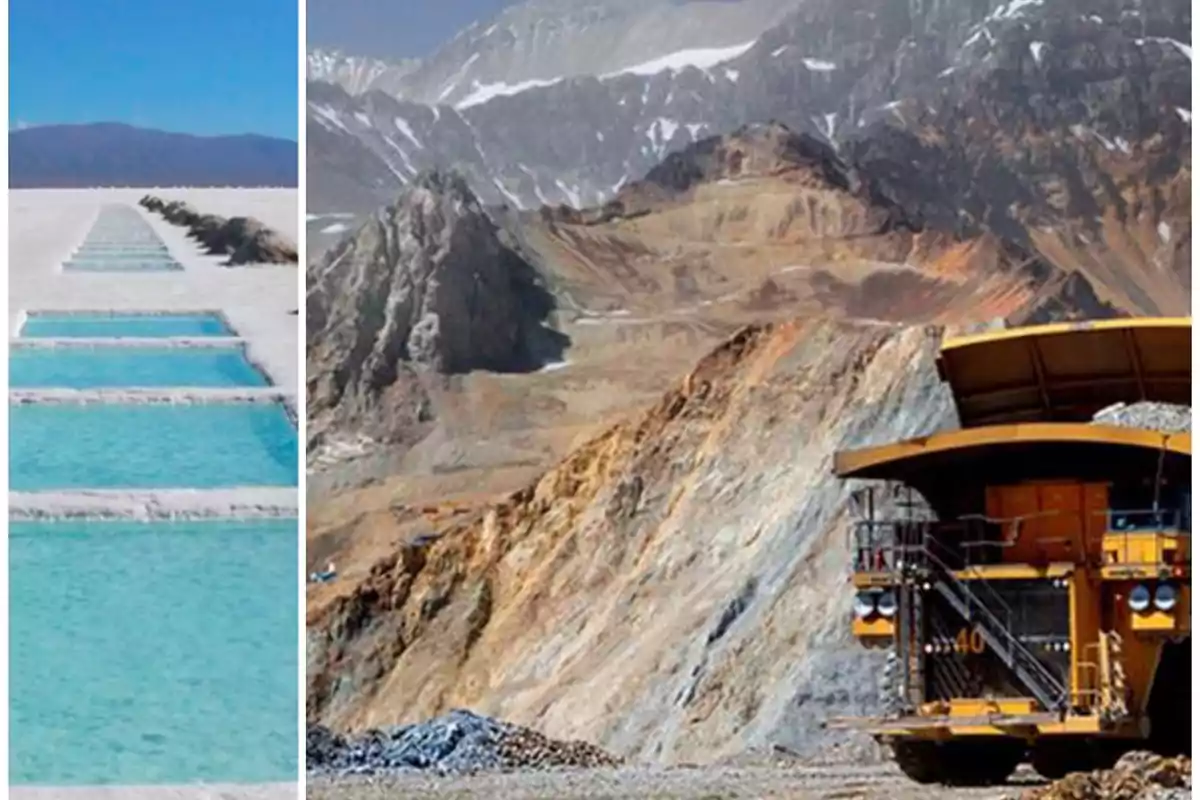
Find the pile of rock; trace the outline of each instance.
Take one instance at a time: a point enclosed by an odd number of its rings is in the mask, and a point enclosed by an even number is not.
[[[166,201],[158,197],[147,195],[138,202],[147,209],[160,214],[169,222],[175,225],[188,228],[191,237],[202,244],[210,254],[230,256],[227,265],[238,265],[256,263],[299,263],[296,247],[277,232],[256,219],[249,217],[226,218],[221,216],[201,213],[188,204],[180,201]]]
[[[1086,773],[1073,773],[1053,783],[1027,791],[1021,796],[1023,800],[1136,800],[1172,800],[1191,797],[1191,761],[1189,757],[1168,758],[1145,752],[1132,752],[1123,756],[1111,770],[1103,770]]]
[[[462,710],[454,710],[440,717],[418,724],[367,731],[357,735],[341,736],[320,725],[309,725],[307,733],[306,767],[310,773],[339,776],[382,774],[413,771],[430,771],[442,774],[460,774],[489,771],[541,770],[617,766],[620,760],[596,746],[584,742],[553,740],[533,730]]]
[[[1175,433],[1180,432],[1190,432],[1191,407],[1155,402],[1139,402],[1131,404],[1120,403],[1102,410],[1094,416],[1094,423],[1124,427],[1131,427]]]

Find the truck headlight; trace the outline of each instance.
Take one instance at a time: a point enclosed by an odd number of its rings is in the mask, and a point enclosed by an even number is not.
[[[1172,584],[1165,583],[1157,586],[1154,594],[1153,603],[1156,608],[1162,611],[1169,611],[1176,605],[1178,597],[1178,593],[1176,589]]]
[[[890,591],[886,591],[879,595],[876,601],[876,608],[879,614],[886,618],[894,617],[897,612],[897,599],[894,593]]]
[[[1150,590],[1143,584],[1138,584],[1131,589],[1128,600],[1128,604],[1131,609],[1136,612],[1141,612],[1146,610],[1150,607],[1152,598]]]
[[[856,595],[854,602],[854,613],[858,618],[864,619],[872,615],[876,610],[875,594],[863,592]]]

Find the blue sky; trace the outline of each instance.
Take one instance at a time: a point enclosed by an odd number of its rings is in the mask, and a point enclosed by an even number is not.
[[[472,21],[489,19],[516,0],[307,0],[307,34],[310,47],[339,48],[353,54],[380,57],[418,57],[427,55]]]
[[[258,133],[296,140],[298,127],[298,2],[289,0],[9,0],[10,126],[55,123],[116,122],[200,135]]]

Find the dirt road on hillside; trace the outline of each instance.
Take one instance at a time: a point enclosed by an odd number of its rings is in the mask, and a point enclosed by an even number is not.
[[[619,798],[654,798],[658,800],[721,800],[771,798],[794,798],[803,800],[947,800],[962,798],[993,800],[1018,797],[1023,790],[1040,784],[1038,777],[1021,769],[1008,786],[978,789],[921,786],[908,780],[892,765],[788,768],[635,768],[481,775],[470,777],[440,777],[419,775],[391,778],[329,780],[309,777],[307,795],[310,800],[380,800],[404,797],[423,800],[465,800],[469,798],[516,800],[615,800]]]

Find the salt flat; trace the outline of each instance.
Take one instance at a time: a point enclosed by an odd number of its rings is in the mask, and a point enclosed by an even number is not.
[[[108,310],[221,311],[247,343],[249,357],[265,369],[274,383],[294,400],[298,388],[299,318],[289,312],[299,309],[299,270],[294,265],[268,265],[228,268],[220,266],[221,257],[204,255],[184,230],[137,207],[185,270],[175,272],[135,273],[63,273],[61,266],[85,237],[102,206],[117,203],[135,204],[148,192],[170,200],[184,200],[204,213],[253,216],[296,241],[298,192],[293,189],[166,189],[58,190],[10,190],[9,297],[10,335],[16,336],[27,310]]]

